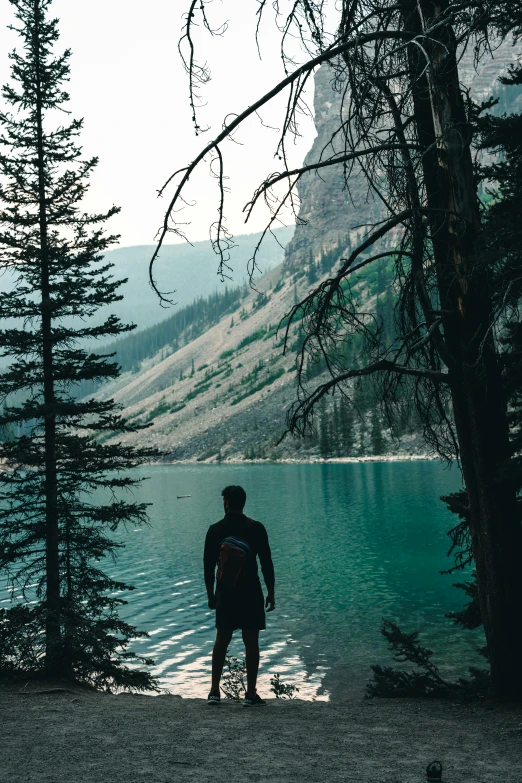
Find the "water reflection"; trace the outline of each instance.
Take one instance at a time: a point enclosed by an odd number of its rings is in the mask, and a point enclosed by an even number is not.
[[[447,564],[445,555],[448,545],[446,531],[452,522],[438,496],[458,489],[459,476],[435,463],[371,463],[343,465],[275,465],[159,466],[143,470],[151,479],[143,484],[139,496],[154,503],[151,513],[152,526],[126,538],[127,544],[112,575],[136,585],[123,616],[151,634],[151,639],[135,641],[134,648],[142,655],[153,657],[163,686],[180,695],[207,695],[215,616],[207,609],[202,568],[202,549],[207,526],[222,516],[220,490],[228,483],[241,483],[248,493],[247,513],[264,522],[269,532],[276,572],[277,611],[268,616],[268,630],[261,634],[262,652],[259,691],[268,693],[270,675],[278,671],[286,681],[299,684],[301,698],[333,698],[353,694],[359,696],[372,662],[390,660],[379,632],[382,616],[393,618],[407,629],[421,630],[427,644],[436,651],[445,671],[462,673],[460,659],[469,659],[479,642],[476,634],[460,635],[442,615],[459,606],[459,594],[450,586],[454,579],[438,575]],[[243,650],[239,631],[231,645],[231,654],[242,658]],[[189,494],[193,497],[177,501],[177,494]]]
[[[390,663],[390,657],[379,631],[383,616],[397,621],[406,630],[420,630],[425,644],[434,650],[444,675],[466,674],[462,662],[482,665],[474,650],[483,644],[480,632],[464,634],[444,618],[444,613],[459,608],[463,600],[452,586],[455,577],[438,575],[447,565],[447,531],[453,521],[438,497],[459,489],[459,475],[429,463],[375,463],[340,465],[216,465],[154,466],[141,471],[150,477],[139,489],[139,499],[151,503],[151,525],[121,535],[126,544],[116,564],[106,564],[113,577],[135,585],[121,616],[150,634],[150,638],[133,642],[133,647],[140,655],[153,658],[162,686],[182,695],[204,697],[208,693],[211,651],[214,637],[214,613],[207,608],[202,565],[203,543],[207,527],[222,516],[221,489],[229,483],[243,484],[248,496],[246,512],[266,525],[270,537],[276,574],[276,611],[268,615],[268,629],[261,634],[262,651],[259,690],[268,696],[271,676],[278,672],[284,681],[298,685],[300,699],[360,697],[372,662]],[[236,657],[243,657],[241,634],[236,632],[229,652]],[[9,606],[11,591],[0,586],[0,606]],[[178,501],[180,494],[192,496]]]

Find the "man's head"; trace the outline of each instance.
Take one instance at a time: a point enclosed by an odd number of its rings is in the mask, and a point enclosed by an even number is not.
[[[242,513],[246,501],[246,491],[240,486],[232,485],[224,488],[221,493],[223,498],[225,512],[231,512]]]

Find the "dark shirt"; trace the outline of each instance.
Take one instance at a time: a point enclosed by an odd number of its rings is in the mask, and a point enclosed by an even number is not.
[[[261,568],[266,586],[269,593],[273,593],[275,584],[274,569],[266,529],[262,523],[250,519],[242,513],[236,513],[228,512],[223,519],[209,527],[206,537],[204,551],[204,571],[206,588],[209,595],[214,592],[215,573],[219,558],[221,541],[229,536],[236,536],[247,542],[251,549],[253,556],[247,563],[245,577],[245,587],[251,587],[255,589],[259,584],[257,556],[259,556]]]

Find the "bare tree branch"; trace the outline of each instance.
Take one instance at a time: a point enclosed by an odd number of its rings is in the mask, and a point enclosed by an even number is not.
[[[188,166],[171,175],[159,191],[158,195],[162,195],[177,173],[182,173],[182,177],[168,206],[162,228],[159,231],[156,248],[149,264],[149,280],[152,287],[162,302],[168,303],[158,288],[153,276],[153,266],[166,236],[170,231],[180,237],[185,238],[183,232],[169,223],[174,209],[182,192],[194,170],[207,156],[211,152],[216,150],[220,143],[231,135],[244,121],[288,87],[298,84],[298,96],[299,94],[299,82],[324,62],[335,60],[338,56],[356,48],[361,48],[373,42],[381,40],[397,40],[408,44],[415,34],[400,30],[389,30],[359,35],[353,39],[331,47],[306,63],[302,65],[244,111],[236,116],[230,123],[226,124],[220,134],[208,144]],[[288,127],[288,119],[285,126]]]

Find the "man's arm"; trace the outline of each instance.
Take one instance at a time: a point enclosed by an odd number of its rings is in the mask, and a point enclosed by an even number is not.
[[[209,528],[206,535],[204,550],[204,576],[208,599],[208,605],[210,609],[215,609],[215,573],[217,560],[215,536],[212,533],[212,528]]]
[[[275,607],[275,576],[271,553],[267,532],[263,525],[260,523],[260,530],[258,544],[258,552],[263,576],[268,593],[266,598],[265,605],[268,611],[272,611]]]

